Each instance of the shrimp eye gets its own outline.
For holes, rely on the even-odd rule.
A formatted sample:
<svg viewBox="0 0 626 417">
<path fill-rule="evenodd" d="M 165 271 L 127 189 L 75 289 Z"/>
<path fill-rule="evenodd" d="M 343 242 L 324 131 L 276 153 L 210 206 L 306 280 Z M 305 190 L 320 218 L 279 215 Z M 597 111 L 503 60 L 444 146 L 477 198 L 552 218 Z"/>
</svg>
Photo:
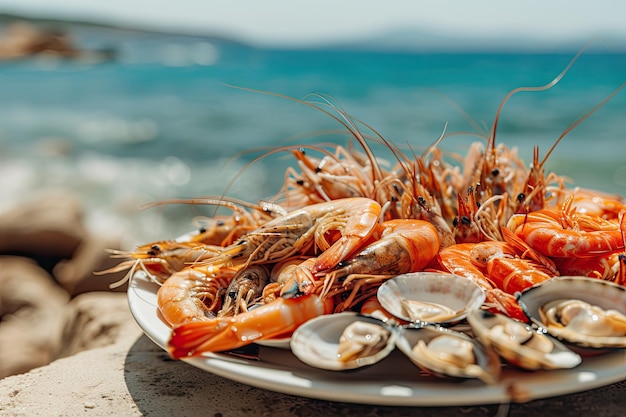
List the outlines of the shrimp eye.
<svg viewBox="0 0 626 417">
<path fill-rule="evenodd" d="M 300 179 L 296 181 L 297 184 L 301 186 L 304 185 L 304 180 Z"/>
<path fill-rule="evenodd" d="M 158 253 L 152 250 L 150 251 L 148 251 L 147 254 L 151 256 L 156 256 L 157 254 Z"/>
<path fill-rule="evenodd" d="M 499 170 L 496 168 L 495 168 L 491 171 L 491 175 L 494 176 L 494 177 L 499 175 Z"/>
<path fill-rule="evenodd" d="M 464 225 L 469 225 L 471 223 L 470 218 L 466 216 L 462 216 L 461 221 Z"/>
<path fill-rule="evenodd" d="M 525 197 L 526 197 L 524 193 L 520 193 L 519 195 L 518 193 L 517 199 L 519 203 L 522 203 L 524 201 Z"/>
<path fill-rule="evenodd" d="M 202 226 L 199 230 L 200 235 L 201 234 L 207 232 L 207 229 L 203 227 Z"/>
<path fill-rule="evenodd" d="M 152 251 L 159 252 L 160 250 L 160 246 L 158 245 L 154 245 L 151 247 Z"/>
<path fill-rule="evenodd" d="M 316 173 L 320 173 L 322 170 L 323 169 L 319 166 L 317 167 L 316 167 L 315 171 Z"/>
<path fill-rule="evenodd" d="M 453 220 L 453 225 L 454 227 L 458 226 L 459 219 L 457 218 L 459 217 L 455 217 Z"/>
<path fill-rule="evenodd" d="M 425 206 L 426 204 L 426 199 L 422 196 L 418 196 L 417 199 L 420 205 Z"/>
<path fill-rule="evenodd" d="M 229 297 L 233 300 L 235 300 L 237 296 L 237 291 L 231 291 L 228 293 L 228 297 Z"/>
</svg>

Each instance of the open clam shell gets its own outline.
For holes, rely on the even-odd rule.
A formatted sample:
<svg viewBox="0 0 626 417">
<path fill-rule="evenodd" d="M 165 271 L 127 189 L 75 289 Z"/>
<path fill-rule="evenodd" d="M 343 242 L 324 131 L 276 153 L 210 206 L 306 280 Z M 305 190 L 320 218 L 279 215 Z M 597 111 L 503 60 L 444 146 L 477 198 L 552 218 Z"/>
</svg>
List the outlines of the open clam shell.
<svg viewBox="0 0 626 417">
<path fill-rule="evenodd" d="M 293 354 L 306 364 L 317 368 L 329 370 L 345 370 L 358 368 L 374 364 L 388 356 L 395 348 L 396 333 L 394 329 L 376 318 L 365 316 L 352 312 L 344 312 L 335 314 L 320 316 L 301 325 L 292 335 L 290 345 Z"/>
<path fill-rule="evenodd" d="M 478 379 L 488 384 L 495 384 L 499 379 L 501 368 L 500 360 L 494 352 L 485 348 L 476 338 L 471 338 L 465 334 L 435 325 L 425 325 L 421 327 L 408 327 L 398 328 L 398 333 L 395 345 L 415 364 L 420 368 L 437 376 L 466 379 Z"/>
<path fill-rule="evenodd" d="M 581 363 L 581 357 L 554 338 L 535 328 L 500 314 L 496 314 L 483 310 L 474 310 L 468 314 L 467 319 L 475 336 L 486 346 L 491 348 L 501 357 L 508 362 L 523 369 L 534 370 L 542 369 L 546 370 L 568 368 L 573 368 Z"/>
<path fill-rule="evenodd" d="M 451 274 L 430 272 L 419 272 L 400 275 L 388 280 L 379 287 L 377 295 L 380 303 L 386 311 L 405 321 L 417 323 L 454 324 L 464 319 L 469 311 L 480 307 L 485 299 L 485 292 L 477 284 L 465 278 Z"/>
<path fill-rule="evenodd" d="M 584 348 L 626 348 L 626 287 L 598 279 L 583 277 L 556 277 L 523 291 L 518 297 L 518 301 L 522 309 L 532 322 L 556 338 Z"/>
</svg>

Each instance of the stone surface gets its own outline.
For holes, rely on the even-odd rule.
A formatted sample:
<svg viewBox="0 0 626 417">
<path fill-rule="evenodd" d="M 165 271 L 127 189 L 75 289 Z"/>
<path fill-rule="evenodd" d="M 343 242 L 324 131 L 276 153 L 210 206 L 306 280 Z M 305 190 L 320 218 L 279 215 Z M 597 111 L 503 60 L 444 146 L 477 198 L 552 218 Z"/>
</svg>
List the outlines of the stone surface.
<svg viewBox="0 0 626 417">
<path fill-rule="evenodd" d="M 17 373 L 25 372 L 32 368 L 44 365 L 57 358 L 62 346 L 61 335 L 66 317 L 64 312 L 70 296 L 52 281 L 49 275 L 32 260 L 19 257 L 1 256 L 0 264 L 0 378 Z"/>
</svg>

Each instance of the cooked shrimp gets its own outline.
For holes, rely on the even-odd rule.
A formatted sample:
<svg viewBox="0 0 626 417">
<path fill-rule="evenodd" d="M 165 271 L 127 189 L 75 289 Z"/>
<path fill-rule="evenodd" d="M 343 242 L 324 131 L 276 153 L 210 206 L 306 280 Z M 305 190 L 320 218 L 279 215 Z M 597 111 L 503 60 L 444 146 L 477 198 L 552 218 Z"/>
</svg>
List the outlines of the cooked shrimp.
<svg viewBox="0 0 626 417">
<path fill-rule="evenodd" d="M 507 225 L 508 229 L 512 231 L 536 251 L 550 257 L 577 257 L 596 256 L 625 249 L 624 244 L 618 224 L 604 219 L 575 213 L 575 208 L 571 207 L 571 198 L 562 209 L 546 209 L 524 215 L 520 214 L 512 216 Z"/>
<path fill-rule="evenodd" d="M 332 285 L 330 281 L 349 276 L 395 275 L 422 270 L 432 260 L 439 250 L 439 238 L 436 230 L 429 222 L 418 220 L 405 220 L 397 219 L 381 223 L 376 229 L 373 236 L 374 241 L 352 256 L 330 268 L 313 273 L 307 273 L 307 268 L 297 267 L 293 273 L 293 279 L 283 287 L 282 296 L 289 297 L 302 293 L 310 293 L 316 288 L 313 284 L 323 276 L 325 280 L 323 294 Z"/>
<path fill-rule="evenodd" d="M 304 254 L 315 245 L 314 250 L 323 251 L 313 267 L 313 272 L 327 269 L 336 265 L 362 246 L 373 232 L 378 220 L 381 208 L 377 202 L 366 198 L 348 198 L 312 205 L 291 212 L 267 223 L 255 230 L 250 232 L 231 245 L 223 249 L 217 256 L 205 261 L 205 265 L 217 268 L 226 265 L 247 265 L 277 262 L 296 255 Z M 333 232 L 339 232 L 341 236 L 334 243 L 327 240 Z"/>
<path fill-rule="evenodd" d="M 223 316 L 232 316 L 248 310 L 248 306 L 255 300 L 260 298 L 264 288 L 269 280 L 269 271 L 265 266 L 259 265 L 255 265 L 239 270 L 230 282 L 225 294 L 223 304 L 221 310 L 217 313 L 218 317 Z"/>
<path fill-rule="evenodd" d="M 209 320 L 215 316 L 221 305 L 221 296 L 226 290 L 230 282 L 237 272 L 236 268 L 223 268 L 216 274 L 209 274 L 199 268 L 189 267 L 171 275 L 157 291 L 157 304 L 160 312 L 164 319 L 173 327 L 192 321 Z"/>
<path fill-rule="evenodd" d="M 128 270 L 127 274 L 119 281 L 110 285 L 111 289 L 118 287 L 131 279 L 134 274 L 139 270 L 143 271 L 149 279 L 157 283 L 161 284 L 174 273 L 181 270 L 186 266 L 199 261 L 210 258 L 218 254 L 221 248 L 196 242 L 168 240 L 155 242 L 139 246 L 134 251 L 125 251 L 117 250 L 111 251 L 113 258 L 131 258 L 105 271 L 99 271 L 95 274 L 111 273 Z"/>
<path fill-rule="evenodd" d="M 252 343 L 258 340 L 269 339 L 279 336 L 285 336 L 289 335 L 305 322 L 322 314 L 328 314 L 332 312 L 333 303 L 331 299 L 324 299 L 314 294 L 289 299 L 279 298 L 274 301 L 233 317 L 220 317 L 205 321 L 190 322 L 174 329 L 168 343 L 168 349 L 173 358 L 187 357 L 200 355 L 205 352 L 217 352 L 235 349 Z"/>
<path fill-rule="evenodd" d="M 470 279 L 485 291 L 486 297 L 485 305 L 491 309 L 505 314 L 512 318 L 526 322 L 528 319 L 512 294 L 507 293 L 500 289 L 485 275 L 486 271 L 484 271 L 473 262 L 470 253 L 472 249 L 476 244 L 470 243 L 461 243 L 443 249 L 438 253 L 437 258 L 439 265 L 444 271 Z"/>
</svg>

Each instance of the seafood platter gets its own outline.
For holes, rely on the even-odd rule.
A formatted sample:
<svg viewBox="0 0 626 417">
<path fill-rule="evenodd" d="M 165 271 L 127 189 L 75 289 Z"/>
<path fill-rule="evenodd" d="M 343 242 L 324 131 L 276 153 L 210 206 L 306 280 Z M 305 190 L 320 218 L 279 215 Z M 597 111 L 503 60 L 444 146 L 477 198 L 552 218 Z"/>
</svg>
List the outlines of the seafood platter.
<svg viewBox="0 0 626 417">
<path fill-rule="evenodd" d="M 489 134 L 472 144 L 465 156 L 450 155 L 439 148 L 445 133 L 421 154 L 404 151 L 339 108 L 319 103 L 300 101 L 332 117 L 351 137 L 347 147 L 329 144 L 290 146 L 271 151 L 294 156 L 283 186 L 272 198 L 253 202 L 222 196 L 158 202 L 212 205 L 227 212 L 203 219 L 197 229 L 176 239 L 151 242 L 130 251 L 115 251 L 121 263 L 107 272 L 129 271 L 125 276 L 131 312 L 148 337 L 176 358 L 208 371 L 244 383 L 284 393 L 336 401 L 396 405 L 461 405 L 525 401 L 591 389 L 623 380 L 626 374 L 626 206 L 622 196 L 571 186 L 569 180 L 543 169 L 548 156 L 569 131 L 602 106 L 602 102 L 567 128 L 541 160 L 535 147 L 532 164 L 521 162 L 516 150 L 496 141 L 499 109 Z M 389 148 L 394 164 L 382 164 L 370 147 L 372 140 Z M 551 86 L 514 89 L 502 104 L 515 92 L 547 89 Z"/>
</svg>

